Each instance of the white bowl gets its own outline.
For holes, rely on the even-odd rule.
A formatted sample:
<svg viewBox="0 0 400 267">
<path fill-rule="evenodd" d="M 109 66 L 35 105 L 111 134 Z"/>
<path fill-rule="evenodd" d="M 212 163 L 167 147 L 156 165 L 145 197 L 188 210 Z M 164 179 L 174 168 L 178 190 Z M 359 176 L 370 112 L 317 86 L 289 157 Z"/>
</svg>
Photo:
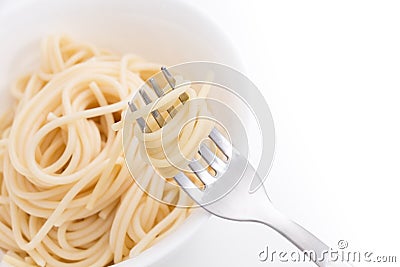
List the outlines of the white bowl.
<svg viewBox="0 0 400 267">
<path fill-rule="evenodd" d="M 11 82 L 24 73 L 38 67 L 40 39 L 49 34 L 60 33 L 66 33 L 77 39 L 91 42 L 99 47 L 103 47 L 122 53 L 131 52 L 139 54 L 149 60 L 169 65 L 190 61 L 213 61 L 229 65 L 241 69 L 242 65 L 233 44 L 227 39 L 223 31 L 214 24 L 211 18 L 189 5 L 177 0 L 149 0 L 145 1 L 133 0 L 20 0 L 16 1 L 6 0 L 0 0 L 0 60 L 0 112 L 4 111 L 10 104 L 10 96 L 8 90 Z M 155 266 L 161 259 L 184 243 L 208 218 L 207 214 L 198 208 L 175 232 L 134 259 L 123 262 L 117 266 Z"/>
</svg>

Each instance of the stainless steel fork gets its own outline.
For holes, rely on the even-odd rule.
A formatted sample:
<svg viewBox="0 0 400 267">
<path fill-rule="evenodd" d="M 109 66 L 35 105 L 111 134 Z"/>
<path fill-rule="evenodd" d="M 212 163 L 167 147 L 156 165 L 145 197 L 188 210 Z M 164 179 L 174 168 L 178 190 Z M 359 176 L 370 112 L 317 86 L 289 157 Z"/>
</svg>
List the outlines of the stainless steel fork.
<svg viewBox="0 0 400 267">
<path fill-rule="evenodd" d="M 222 158 L 217 156 L 215 152 L 211 151 L 204 143 L 200 145 L 199 153 L 203 158 L 216 173 L 215 177 L 206 169 L 198 164 L 196 160 L 188 165 L 198 177 L 205 185 L 203 188 L 198 188 L 185 174 L 181 172 L 174 177 L 177 182 L 191 197 L 195 201 L 206 210 L 212 214 L 225 219 L 238 221 L 262 223 L 274 229 L 305 253 L 311 253 L 316 256 L 310 258 L 318 267 L 351 266 L 348 262 L 328 262 L 327 254 L 330 248 L 315 236 L 298 224 L 294 222 L 274 208 L 263 186 L 253 193 L 249 191 L 252 179 L 260 179 L 256 172 L 246 158 L 242 156 L 215 127 L 208 136 L 229 160 L 227 161 Z"/>
<path fill-rule="evenodd" d="M 204 185 L 201 189 L 183 172 L 178 173 L 174 178 L 176 181 L 191 198 L 203 208 L 212 214 L 225 219 L 237 221 L 262 223 L 274 229 L 305 253 L 309 253 L 310 258 L 318 267 L 350 267 L 348 262 L 330 262 L 327 256 L 330 248 L 315 236 L 301 226 L 294 222 L 274 208 L 263 186 L 254 192 L 250 192 L 250 186 L 254 178 L 262 182 L 255 170 L 244 156 L 221 134 L 217 128 L 213 128 L 208 137 L 215 145 L 221 153 L 217 153 L 204 143 L 200 144 L 198 152 L 208 165 L 213 169 L 213 173 L 195 159 L 188 166 Z M 172 90 L 175 86 L 175 80 L 164 66 L 161 70 Z M 158 97 L 162 97 L 165 93 L 154 80 L 149 80 L 149 84 Z M 157 110 L 151 114 L 161 128 L 165 122 Z M 138 118 L 137 122 L 143 132 L 149 132 L 150 130 L 143 118 Z M 152 101 L 142 88 L 140 95 L 146 105 Z M 171 117 L 175 117 L 176 111 L 173 106 L 167 111 Z M 130 101 L 129 106 L 132 112 L 137 110 L 136 106 Z M 225 157 L 218 157 L 222 153 Z"/>
</svg>

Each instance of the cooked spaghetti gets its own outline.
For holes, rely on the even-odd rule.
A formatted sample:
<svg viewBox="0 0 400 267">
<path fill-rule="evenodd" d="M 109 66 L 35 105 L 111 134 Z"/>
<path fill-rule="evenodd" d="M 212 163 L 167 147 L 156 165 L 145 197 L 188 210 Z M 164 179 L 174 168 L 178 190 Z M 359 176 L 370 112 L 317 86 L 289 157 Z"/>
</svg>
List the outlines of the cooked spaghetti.
<svg viewBox="0 0 400 267">
<path fill-rule="evenodd" d="M 0 118 L 0 249 L 6 253 L 2 260 L 14 266 L 104 266 L 120 262 L 141 252 L 151 246 L 181 223 L 188 216 L 189 210 L 159 203 L 142 191 L 132 178 L 124 162 L 121 131 L 116 131 L 111 127 L 120 121 L 127 107 L 127 102 L 148 77 L 159 71 L 160 65 L 149 63 L 134 55 L 119 56 L 84 43 L 74 41 L 64 36 L 51 36 L 43 42 L 40 69 L 18 80 L 12 88 L 15 105 Z M 131 149 L 135 174 L 148 185 L 146 189 L 151 194 L 163 194 L 166 184 L 160 184 L 160 179 L 153 179 L 157 174 L 140 157 L 138 142 Z M 177 205 L 187 201 L 187 197 L 181 190 L 168 188 Z"/>
<path fill-rule="evenodd" d="M 140 127 L 135 127 L 134 135 L 139 141 L 140 151 L 143 157 L 162 177 L 167 178 L 175 176 L 180 171 L 192 173 L 188 168 L 188 165 L 193 158 L 199 158 L 197 152 L 199 145 L 208 135 L 208 134 L 215 125 L 214 121 L 210 119 L 212 117 L 207 102 L 207 98 L 210 87 L 209 85 L 203 85 L 197 90 L 189 83 L 168 92 L 162 97 L 154 101 L 150 104 L 134 112 L 130 119 L 144 118 L 150 128 L 155 129 L 144 133 Z M 157 110 L 165 120 L 165 124 L 160 128 L 152 117 L 151 112 Z M 175 115 L 171 118 L 170 113 L 171 106 L 175 111 Z M 208 165 L 204 163 L 204 168 Z M 182 102 L 182 98 L 186 100 Z"/>
</svg>

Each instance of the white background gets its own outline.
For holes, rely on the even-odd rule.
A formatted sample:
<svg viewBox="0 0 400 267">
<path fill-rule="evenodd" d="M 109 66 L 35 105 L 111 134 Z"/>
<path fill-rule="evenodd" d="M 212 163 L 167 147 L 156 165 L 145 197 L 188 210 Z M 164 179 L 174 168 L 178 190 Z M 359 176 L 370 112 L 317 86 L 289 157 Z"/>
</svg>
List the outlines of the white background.
<svg viewBox="0 0 400 267">
<path fill-rule="evenodd" d="M 349 241 L 349 249 L 356 251 L 371 251 L 381 255 L 397 255 L 400 261 L 398 241 L 400 237 L 399 203 L 400 161 L 400 1 L 236 1 L 194 0 L 193 4 L 211 15 L 235 43 L 242 56 L 249 77 L 255 82 L 266 98 L 275 119 L 277 139 L 276 159 L 266 184 L 268 192 L 276 207 L 313 232 L 335 248 L 337 241 L 343 239 Z M 213 217 L 183 248 L 171 255 L 160 266 L 169 267 L 238 266 L 313 266 L 309 264 L 268 264 L 257 261 L 258 253 L 267 245 L 276 249 L 295 249 L 292 245 L 264 226 L 251 224 L 227 222 Z M 396 264 L 363 264 L 357 266 L 395 266 Z"/>
</svg>

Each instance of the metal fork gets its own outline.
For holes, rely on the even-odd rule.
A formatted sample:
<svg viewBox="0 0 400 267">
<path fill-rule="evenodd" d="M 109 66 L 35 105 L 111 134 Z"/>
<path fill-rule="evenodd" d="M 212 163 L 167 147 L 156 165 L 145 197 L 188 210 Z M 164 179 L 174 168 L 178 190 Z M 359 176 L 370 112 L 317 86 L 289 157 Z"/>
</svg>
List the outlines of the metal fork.
<svg viewBox="0 0 400 267">
<path fill-rule="evenodd" d="M 214 171 L 218 174 L 214 177 L 205 169 L 200 167 L 197 162 L 188 165 L 198 177 L 205 185 L 203 188 L 198 188 L 185 174 L 181 172 L 174 177 L 176 181 L 190 196 L 195 201 L 203 208 L 212 214 L 225 219 L 238 221 L 262 223 L 272 228 L 286 238 L 298 248 L 302 251 L 306 253 L 314 252 L 317 258 L 310 257 L 318 267 L 343 266 L 352 266 L 346 262 L 330 262 L 322 257 L 328 253 L 330 248 L 315 236 L 298 224 L 294 222 L 274 208 L 263 186 L 256 191 L 252 193 L 249 190 L 252 179 L 257 179 L 262 182 L 254 169 L 244 156 L 242 156 L 218 130 L 215 128 L 210 132 L 209 137 L 223 154 L 230 160 L 228 162 L 214 153 L 203 142 L 200 146 L 199 153 Z M 241 177 L 236 180 L 235 177 Z"/>
<path fill-rule="evenodd" d="M 154 78 L 150 78 L 147 82 L 149 86 L 145 86 L 145 87 L 139 90 L 139 94 L 146 105 L 152 103 L 152 99 L 148 94 L 145 89 L 150 86 L 157 96 L 158 97 L 162 97 L 165 93 L 163 89 L 158 85 Z M 161 71 L 168 84 L 172 90 L 175 88 L 176 81 L 165 66 L 161 67 Z M 165 121 L 161 114 L 160 114 L 158 110 L 153 110 L 151 114 L 157 123 L 160 128 L 164 126 Z M 140 117 L 136 120 L 143 133 L 144 132 L 151 132 L 150 128 L 147 124 L 144 118 Z M 129 109 L 133 112 L 139 110 L 133 101 L 128 101 Z M 173 118 L 177 113 L 176 109 L 172 106 L 167 111 L 169 115 Z M 183 96 L 180 96 L 179 99 L 183 104 L 188 99 Z"/>
<path fill-rule="evenodd" d="M 225 219 L 237 221 L 262 223 L 274 229 L 302 251 L 309 254 L 311 260 L 319 267 L 350 267 L 348 262 L 329 262 L 327 256 L 330 248 L 315 236 L 298 224 L 294 222 L 274 208 L 263 186 L 253 193 L 249 191 L 253 179 L 257 179 L 261 184 L 261 179 L 248 161 L 224 136 L 217 128 L 213 128 L 208 136 L 211 141 L 225 157 L 219 157 L 217 152 L 212 150 L 204 142 L 200 144 L 198 152 L 203 159 L 214 171 L 213 173 L 195 159 L 188 166 L 205 186 L 200 188 L 182 171 L 173 178 L 191 198 L 203 208 L 212 214 Z M 175 86 L 175 81 L 167 69 L 163 67 L 162 72 L 173 90 Z M 164 96 L 164 91 L 151 79 L 149 82 L 158 97 Z M 143 131 L 149 130 L 142 117 L 136 120 Z M 172 118 L 176 114 L 176 110 L 172 107 L 167 111 Z M 150 100 L 142 91 L 140 94 L 147 105 Z M 129 105 L 133 113 L 137 108 L 131 101 Z M 152 115 L 157 122 L 159 113 L 153 112 Z M 163 127 L 160 121 L 159 126 Z"/>
</svg>

